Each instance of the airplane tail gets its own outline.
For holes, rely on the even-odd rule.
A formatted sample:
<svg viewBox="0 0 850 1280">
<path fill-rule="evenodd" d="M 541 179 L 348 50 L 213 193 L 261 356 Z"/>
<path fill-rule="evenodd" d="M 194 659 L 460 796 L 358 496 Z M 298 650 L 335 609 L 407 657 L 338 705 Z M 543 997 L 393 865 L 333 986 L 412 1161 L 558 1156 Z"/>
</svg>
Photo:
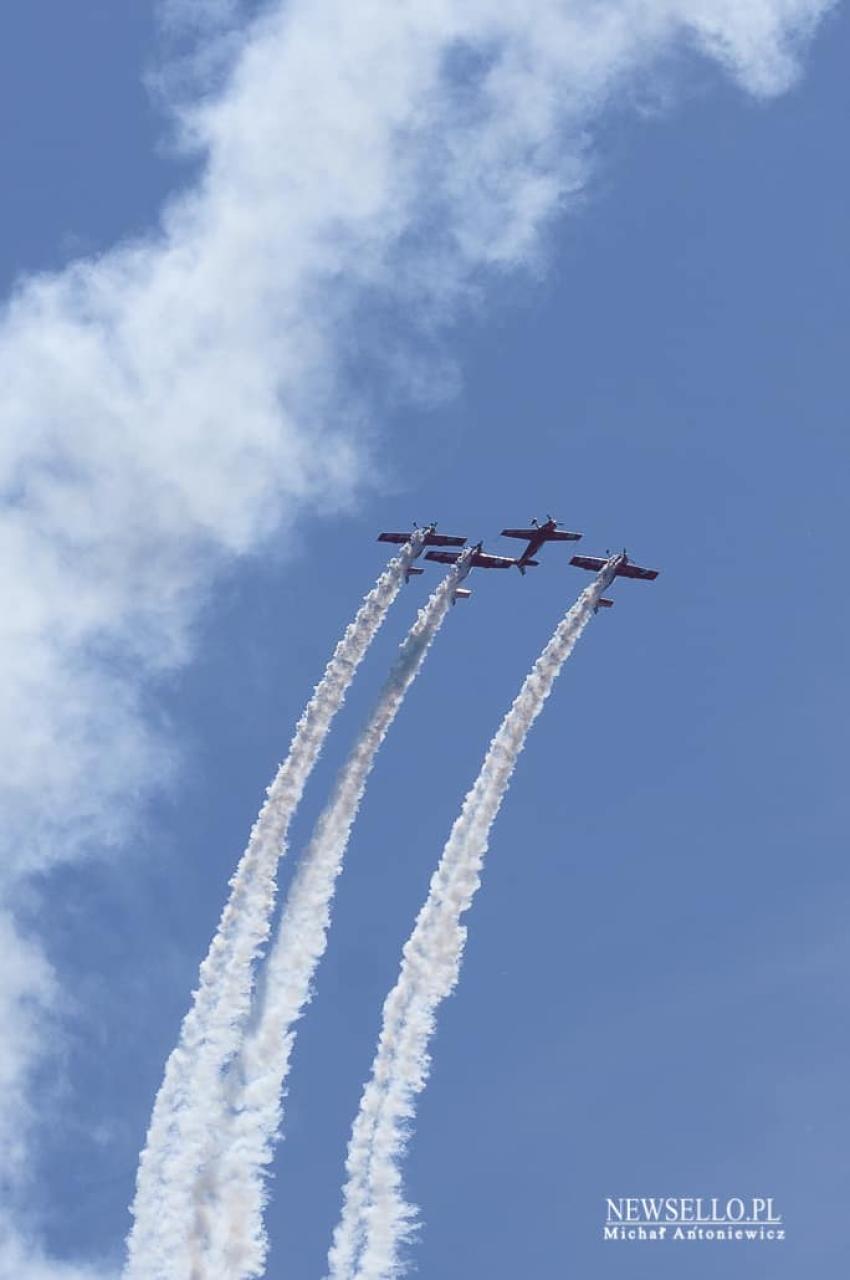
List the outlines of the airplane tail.
<svg viewBox="0 0 850 1280">
<path fill-rule="evenodd" d="M 422 568 L 415 566 L 408 566 L 406 573 L 406 581 L 409 581 L 411 575 L 421 575 L 425 572 Z"/>
<path fill-rule="evenodd" d="M 457 600 L 460 599 L 464 600 L 469 598 L 472 593 L 471 589 L 459 587 L 454 590 L 452 601 L 452 605 L 456 604 Z"/>
<path fill-rule="evenodd" d="M 610 608 L 614 606 L 614 601 L 607 598 L 601 597 L 597 602 L 595 612 L 600 608 Z"/>
</svg>

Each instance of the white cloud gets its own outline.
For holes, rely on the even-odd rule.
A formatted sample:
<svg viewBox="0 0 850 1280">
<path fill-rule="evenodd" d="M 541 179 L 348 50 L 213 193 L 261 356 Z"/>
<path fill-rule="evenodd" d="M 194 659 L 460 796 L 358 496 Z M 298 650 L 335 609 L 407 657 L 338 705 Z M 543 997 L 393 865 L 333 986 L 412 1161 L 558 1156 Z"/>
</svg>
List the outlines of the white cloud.
<svg viewBox="0 0 850 1280">
<path fill-rule="evenodd" d="M 0 798 L 7 816 L 7 881 L 102 841 L 119 840 L 132 803 L 162 777 L 163 745 L 144 704 L 146 680 L 190 657 L 192 622 L 218 568 L 306 510 L 347 504 L 364 480 L 365 407 L 354 399 L 344 373 L 366 331 L 370 300 L 399 309 L 408 326 L 438 331 L 486 284 L 486 274 L 533 262 L 545 227 L 581 191 L 594 122 L 604 109 L 680 48 L 701 48 L 758 97 L 785 90 L 796 74 L 797 54 L 828 4 L 819 0 L 517 0 L 303 0 L 266 4 L 252 24 L 234 26 L 247 7 L 222 0 L 203 29 L 197 0 L 166 0 L 171 20 L 194 32 L 193 97 L 174 106 L 182 137 L 202 161 L 196 186 L 174 199 L 149 237 L 20 284 L 0 318 L 0 491 L 0 591 L 5 605 L 0 657 L 5 676 L 0 718 Z M 404 351 L 386 354 L 395 372 L 404 368 Z M 8 1063 L 20 1080 L 26 1052 Z"/>
<path fill-rule="evenodd" d="M 0 1048 L 0 1153 L 0 1280 L 108 1280 L 105 1271 L 54 1262 L 44 1255 L 37 1238 L 37 1228 L 24 1204 L 33 1176 L 28 1139 L 38 1120 L 38 1108 L 44 1105 L 43 1095 L 37 1104 L 30 1091 L 32 1073 L 43 1064 L 48 1046 L 59 1030 L 56 1016 L 61 997 L 56 978 L 36 942 L 22 934 L 8 915 L 0 912 L 0 954 L 4 959 L 0 971 L 0 1027 L 3 1033 Z"/>
<path fill-rule="evenodd" d="M 19 1227 L 0 1215 L 0 1276 L 5 1280 L 117 1280 L 117 1271 L 112 1269 L 58 1261 L 45 1256 L 36 1238 L 29 1236 L 21 1231 Z"/>
<path fill-rule="evenodd" d="M 0 1113 L 0 1149 L 3 1153 L 3 1164 L 0 1168 L 0 1187 L 4 1175 L 17 1183 L 24 1177 L 28 1161 L 26 1133 L 33 1118 L 27 1088 L 29 1072 L 38 1059 L 43 1041 L 44 1025 L 56 992 L 54 975 L 36 945 L 21 935 L 8 915 L 0 913 L 0 953 L 4 958 L 0 973 L 0 1021 L 4 1040 L 14 1045 L 14 1053 L 0 1053 L 0 1096 L 4 1100 Z"/>
<path fill-rule="evenodd" d="M 0 760 L 6 811 L 40 822 L 15 859 L 43 857 L 54 818 L 66 850 L 72 830 L 112 835 L 116 798 L 144 788 L 155 771 L 153 747 L 138 704 L 138 674 L 184 660 L 197 599 L 221 559 L 256 545 L 277 523 L 318 502 L 343 504 L 360 479 L 357 419 L 344 405 L 342 369 L 359 295 L 418 299 L 425 324 L 447 319 L 487 268 L 513 266 L 534 254 L 542 227 L 582 183 L 587 131 L 614 91 L 682 38 L 701 42 L 757 94 L 785 88 L 792 73 L 795 42 L 823 7 L 810 0 L 670 0 L 666 3 L 519 4 L 515 2 L 345 3 L 272 5 L 247 33 L 224 89 L 180 109 L 184 128 L 206 159 L 197 187 L 174 201 L 150 238 L 21 284 L 0 324 L 0 376 L 3 386 L 0 481 L 8 502 L 0 518 L 0 582 L 9 620 L 0 651 L 9 679 Z M 170 14 L 196 18 L 193 0 L 171 0 Z"/>
</svg>

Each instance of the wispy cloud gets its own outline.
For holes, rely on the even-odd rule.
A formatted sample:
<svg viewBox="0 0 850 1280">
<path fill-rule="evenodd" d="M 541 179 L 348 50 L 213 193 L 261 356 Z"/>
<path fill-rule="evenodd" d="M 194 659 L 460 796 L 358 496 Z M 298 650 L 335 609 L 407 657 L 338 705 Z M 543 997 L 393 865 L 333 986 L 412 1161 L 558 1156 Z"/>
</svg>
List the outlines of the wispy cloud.
<svg viewBox="0 0 850 1280">
<path fill-rule="evenodd" d="M 0 1275 L 16 1280 L 115 1280 L 116 1272 L 83 1264 L 63 1263 L 46 1257 L 42 1251 L 37 1239 L 21 1231 L 20 1226 L 0 1217 Z"/>
<path fill-rule="evenodd" d="M 5 1154 L 0 1173 L 18 1182 L 25 1173 L 27 1164 L 26 1133 L 32 1115 L 27 1090 L 26 1065 L 36 1055 L 56 993 L 55 975 L 37 947 L 20 933 L 11 917 L 5 913 L 0 916 L 0 953 L 4 958 L 0 973 L 0 1021 L 4 1040 L 14 1043 L 17 1052 L 0 1054 L 0 1094 L 5 1102 L 0 1114 L 0 1149 Z"/>
<path fill-rule="evenodd" d="M 0 971 L 0 1028 L 3 1034 L 0 1049 L 0 1153 L 0 1277 L 18 1280 L 107 1280 L 107 1273 L 94 1268 L 57 1263 L 45 1256 L 39 1244 L 37 1215 L 28 1212 L 27 1195 L 33 1180 L 29 1141 L 44 1100 L 31 1097 L 30 1072 L 42 1059 L 45 1043 L 57 1034 L 61 992 L 55 975 L 36 942 L 26 936 L 7 913 L 0 913 L 0 953 L 4 958 Z"/>
<path fill-rule="evenodd" d="M 794 80 L 798 55 L 828 0 L 544 0 L 532 6 L 517 0 L 424 0 L 216 5 L 206 26 L 197 0 L 168 0 L 167 12 L 189 32 L 194 74 L 173 106 L 180 138 L 197 155 L 197 180 L 170 203 L 150 235 L 52 274 L 22 280 L 0 316 L 0 419 L 0 584 L 5 608 L 0 653 L 5 677 L 0 719 L 0 776 L 7 829 L 5 882 L 12 897 L 17 877 L 124 835 L 127 816 L 171 763 L 146 701 L 153 677 L 189 659 L 197 610 L 221 565 L 320 503 L 332 510 L 352 501 L 367 469 L 366 403 L 353 393 L 349 373 L 367 341 L 374 304 L 396 309 L 403 331 L 440 332 L 485 285 L 487 276 L 533 260 L 546 225 L 570 203 L 584 182 L 594 123 L 609 104 L 679 49 L 702 49 L 758 97 L 780 92 Z M 21 1080 L 33 1058 L 26 1045 L 8 1047 L 5 1070 Z M 163 78 L 164 92 L 176 92 L 174 74 Z M 372 352 L 391 363 L 403 352 Z"/>
</svg>

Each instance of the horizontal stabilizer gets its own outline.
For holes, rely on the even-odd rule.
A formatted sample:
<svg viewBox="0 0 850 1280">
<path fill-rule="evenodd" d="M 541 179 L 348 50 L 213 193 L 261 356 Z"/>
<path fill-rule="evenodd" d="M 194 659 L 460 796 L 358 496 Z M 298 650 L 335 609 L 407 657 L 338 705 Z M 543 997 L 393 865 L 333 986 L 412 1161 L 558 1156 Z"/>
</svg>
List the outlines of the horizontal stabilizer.
<svg viewBox="0 0 850 1280">
<path fill-rule="evenodd" d="M 598 601 L 596 607 L 599 608 L 610 608 L 614 606 L 614 601 L 608 598 L 601 597 Z"/>
<path fill-rule="evenodd" d="M 407 570 L 408 576 L 413 575 L 421 575 L 425 572 L 422 568 L 415 566 L 409 566 Z"/>
<path fill-rule="evenodd" d="M 471 589 L 460 587 L 455 590 L 454 595 L 454 599 L 468 599 L 472 593 Z"/>
</svg>

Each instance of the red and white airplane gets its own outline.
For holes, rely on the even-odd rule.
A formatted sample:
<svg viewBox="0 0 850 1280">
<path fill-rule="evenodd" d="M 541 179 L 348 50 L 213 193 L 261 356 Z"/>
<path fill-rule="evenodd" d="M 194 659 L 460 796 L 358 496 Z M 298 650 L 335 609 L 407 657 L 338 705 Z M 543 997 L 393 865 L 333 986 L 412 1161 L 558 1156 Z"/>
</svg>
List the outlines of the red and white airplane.
<svg viewBox="0 0 850 1280">
<path fill-rule="evenodd" d="M 642 567 L 631 562 L 624 548 L 623 552 L 605 558 L 581 555 L 576 555 L 571 558 L 570 564 L 597 573 L 603 573 L 603 590 L 609 586 L 617 576 L 627 577 L 644 580 L 653 580 L 657 578 L 659 571 Z M 601 607 L 611 608 L 614 602 L 602 596 L 597 602 L 595 613 Z"/>
<path fill-rule="evenodd" d="M 501 536 L 527 540 L 528 545 L 516 562 L 520 572 L 524 574 L 525 568 L 546 542 L 553 541 L 575 541 L 583 537 L 580 533 L 566 531 L 550 514 L 542 524 L 536 519 L 532 519 L 530 529 L 502 529 Z"/>
<path fill-rule="evenodd" d="M 437 534 L 437 522 L 433 522 L 419 530 L 423 535 L 411 559 L 415 559 L 419 557 L 425 547 L 441 546 L 462 547 L 466 542 L 466 537 Z M 377 541 L 402 545 L 410 541 L 418 527 L 414 522 L 412 532 L 383 532 L 378 535 Z M 408 564 L 405 571 L 405 582 L 409 581 L 411 575 L 420 575 L 424 573 L 423 569 Z"/>
</svg>

